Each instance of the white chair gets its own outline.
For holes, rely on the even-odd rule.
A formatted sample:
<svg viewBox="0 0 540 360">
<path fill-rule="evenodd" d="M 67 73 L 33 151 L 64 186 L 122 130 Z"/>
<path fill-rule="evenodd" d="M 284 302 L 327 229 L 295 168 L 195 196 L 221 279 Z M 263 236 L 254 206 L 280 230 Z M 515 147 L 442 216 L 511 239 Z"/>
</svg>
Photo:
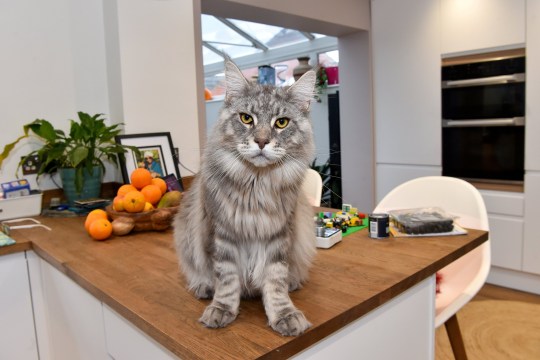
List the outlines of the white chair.
<svg viewBox="0 0 540 360">
<path fill-rule="evenodd" d="M 389 210 L 436 206 L 457 217 L 456 222 L 463 227 L 489 231 L 488 217 L 483 199 L 477 189 L 467 182 L 457 178 L 438 176 L 431 176 L 413 179 L 398 186 L 388 193 L 377 206 L 374 212 L 388 212 Z M 441 291 L 436 298 L 436 308 L 435 327 L 445 324 L 456 360 L 467 358 L 456 315 L 457 311 L 470 301 L 485 283 L 490 267 L 491 260 L 490 249 L 490 239 L 474 250 L 448 265 L 439 272 L 442 276 L 441 285 Z"/>
<path fill-rule="evenodd" d="M 323 185 L 321 176 L 318 172 L 310 168 L 307 171 L 302 185 L 302 189 L 306 195 L 310 204 L 313 206 L 320 206 L 321 202 L 322 193 L 322 189 Z"/>
</svg>

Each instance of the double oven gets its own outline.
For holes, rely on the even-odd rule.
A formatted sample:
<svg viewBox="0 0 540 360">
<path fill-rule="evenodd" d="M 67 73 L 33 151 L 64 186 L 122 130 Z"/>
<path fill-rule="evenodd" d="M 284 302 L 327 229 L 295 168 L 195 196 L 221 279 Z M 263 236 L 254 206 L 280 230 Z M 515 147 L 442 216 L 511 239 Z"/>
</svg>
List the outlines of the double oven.
<svg viewBox="0 0 540 360">
<path fill-rule="evenodd" d="M 442 174 L 474 181 L 509 183 L 522 183 L 524 178 L 525 107 L 525 57 L 524 50 L 514 50 L 509 52 L 457 59 L 448 59 L 443 61 L 442 74 Z"/>
</svg>

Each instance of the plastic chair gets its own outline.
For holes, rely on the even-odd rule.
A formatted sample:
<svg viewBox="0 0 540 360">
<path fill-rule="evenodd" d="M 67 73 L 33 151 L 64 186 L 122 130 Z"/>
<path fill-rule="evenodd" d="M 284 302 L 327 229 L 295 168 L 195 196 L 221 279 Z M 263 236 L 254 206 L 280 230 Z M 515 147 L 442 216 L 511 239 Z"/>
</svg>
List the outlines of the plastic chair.
<svg viewBox="0 0 540 360">
<path fill-rule="evenodd" d="M 322 189 L 323 185 L 321 176 L 318 172 L 312 169 L 308 169 L 307 171 L 302 185 L 302 189 L 306 195 L 310 204 L 313 206 L 320 206 L 321 202 L 322 193 Z"/>
<path fill-rule="evenodd" d="M 431 176 L 413 179 L 398 186 L 388 193 L 377 206 L 374 212 L 388 212 L 389 210 L 436 206 L 457 217 L 456 222 L 463 227 L 489 231 L 488 217 L 484 202 L 478 190 L 467 182 L 457 178 L 438 176 Z M 472 299 L 484 284 L 488 275 L 491 263 L 490 241 L 488 238 L 482 245 L 448 265 L 439 272 L 442 277 L 440 287 L 441 291 L 436 298 L 436 308 L 435 327 L 445 324 L 455 358 L 459 360 L 467 358 L 456 315 L 457 311 Z"/>
</svg>

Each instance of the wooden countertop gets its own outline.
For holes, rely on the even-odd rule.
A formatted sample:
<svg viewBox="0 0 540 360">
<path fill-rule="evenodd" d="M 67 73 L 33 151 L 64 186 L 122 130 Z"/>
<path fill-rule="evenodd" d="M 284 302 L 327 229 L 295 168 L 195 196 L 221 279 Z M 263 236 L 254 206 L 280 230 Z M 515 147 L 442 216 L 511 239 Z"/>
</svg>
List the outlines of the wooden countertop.
<svg viewBox="0 0 540 360">
<path fill-rule="evenodd" d="M 115 237 L 103 242 L 93 241 L 84 231 L 83 218 L 39 218 L 42 222 L 52 228 L 51 232 L 38 228 L 12 231 L 17 244 L 0 249 L 0 255 L 31 249 L 48 262 L 178 356 L 186 359 L 283 358 L 297 353 L 405 291 L 487 240 L 487 231 L 470 230 L 468 235 L 445 237 L 370 239 L 365 230 L 349 235 L 331 249 L 320 249 L 310 272 L 310 280 L 304 288 L 291 294 L 292 300 L 314 326 L 299 337 L 282 337 L 268 326 L 261 300 L 242 300 L 239 316 L 231 325 L 222 329 L 206 329 L 197 321 L 209 301 L 196 299 L 186 291 L 184 279 L 180 274 L 172 238 L 172 231 L 136 233 L 125 237 Z"/>
</svg>

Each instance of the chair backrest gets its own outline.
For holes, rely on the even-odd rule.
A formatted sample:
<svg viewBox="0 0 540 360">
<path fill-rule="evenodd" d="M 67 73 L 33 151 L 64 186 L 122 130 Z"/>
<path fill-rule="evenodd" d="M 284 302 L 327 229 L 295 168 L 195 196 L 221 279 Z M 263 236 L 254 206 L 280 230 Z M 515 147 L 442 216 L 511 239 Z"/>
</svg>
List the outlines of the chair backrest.
<svg viewBox="0 0 540 360">
<path fill-rule="evenodd" d="M 321 202 L 322 192 L 323 185 L 321 176 L 318 172 L 312 169 L 308 169 L 305 176 L 302 186 L 302 189 L 306 195 L 310 204 L 313 206 L 320 206 Z"/>
<path fill-rule="evenodd" d="M 478 190 L 468 182 L 456 178 L 440 176 L 431 176 L 413 179 L 398 186 L 388 193 L 375 208 L 374 212 L 388 212 L 389 210 L 436 206 L 457 217 L 456 222 L 463 227 L 479 229 L 489 231 L 489 225 L 487 213 L 483 199 Z M 478 248 L 458 259 L 440 271 L 443 276 L 443 281 L 452 282 L 455 293 L 448 298 L 441 295 L 441 302 L 445 302 L 443 306 L 437 303 L 436 327 L 444 322 L 475 295 L 485 282 L 491 265 L 490 244 L 489 239 Z"/>
</svg>

